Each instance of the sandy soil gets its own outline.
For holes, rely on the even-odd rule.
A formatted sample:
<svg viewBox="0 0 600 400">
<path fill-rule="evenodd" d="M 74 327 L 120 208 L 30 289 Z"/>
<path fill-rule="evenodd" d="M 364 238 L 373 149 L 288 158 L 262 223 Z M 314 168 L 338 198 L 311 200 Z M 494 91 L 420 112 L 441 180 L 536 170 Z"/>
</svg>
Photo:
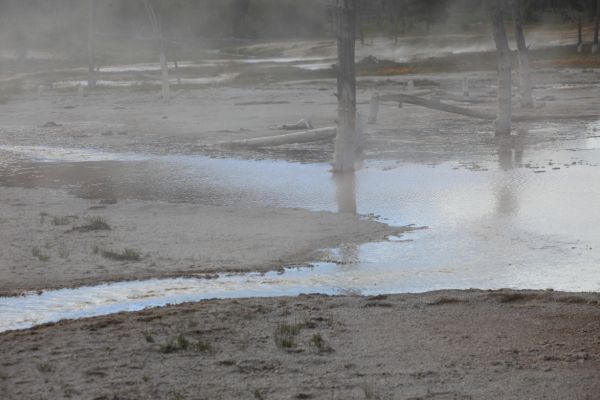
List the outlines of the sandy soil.
<svg viewBox="0 0 600 400">
<path fill-rule="evenodd" d="M 56 324 L 0 335 L 0 397 L 8 399 L 361 399 L 596 399 L 600 390 L 600 296 L 596 294 L 576 294 L 545 292 L 511 292 L 448 291 L 416 295 L 393 295 L 370 298 L 310 296 L 283 298 L 212 301 Z"/>
<path fill-rule="evenodd" d="M 5 188 L 0 189 L 0 293 L 4 295 L 25 291 L 74 286 L 110 281 L 204 274 L 217 272 L 264 271 L 282 268 L 287 265 L 317 261 L 326 254 L 318 250 L 336 247 L 342 244 L 384 240 L 386 236 L 399 233 L 403 229 L 396 229 L 349 214 L 320 213 L 294 209 L 240 209 L 184 204 L 132 201 L 122 201 L 115 204 L 79 199 L 57 190 Z M 122 261 L 109 259 L 103 252 L 108 251 L 120 252 L 128 248 L 140 254 L 140 261 Z M 111 230 L 80 231 L 96 217 L 104 218 Z"/>
</svg>

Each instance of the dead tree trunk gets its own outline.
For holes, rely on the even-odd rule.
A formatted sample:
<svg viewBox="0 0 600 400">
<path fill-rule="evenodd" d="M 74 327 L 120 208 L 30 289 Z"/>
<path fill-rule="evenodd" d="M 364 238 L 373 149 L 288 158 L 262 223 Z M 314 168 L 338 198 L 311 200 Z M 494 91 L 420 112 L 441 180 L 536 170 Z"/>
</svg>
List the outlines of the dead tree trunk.
<svg viewBox="0 0 600 400">
<path fill-rule="evenodd" d="M 364 14 L 366 9 L 366 5 L 365 0 L 358 0 L 357 9 L 356 7 L 357 17 L 357 32 L 360 39 L 361 45 L 363 46 L 365 45 L 364 22 Z"/>
<path fill-rule="evenodd" d="M 505 28 L 503 15 L 506 8 L 505 0 L 489 0 L 491 18 L 493 27 L 493 34 L 497 52 L 498 76 L 498 113 L 495 125 L 496 135 L 508 135 L 511 131 L 511 98 L 512 94 L 511 87 L 511 64 L 510 51 Z"/>
<path fill-rule="evenodd" d="M 337 43 L 338 63 L 337 74 L 338 118 L 338 132 L 335 143 L 335 150 L 333 166 L 334 172 L 345 172 L 354 171 L 356 152 L 356 85 L 355 62 L 356 18 L 356 0 L 336 0 L 335 9 L 337 32 Z"/>
<path fill-rule="evenodd" d="M 594 37 L 592 47 L 592 54 L 594 54 L 598 52 L 599 48 L 599 41 L 600 19 L 600 0 L 596 0 L 596 11 L 594 27 Z"/>
<path fill-rule="evenodd" d="M 162 88 L 162 96 L 163 100 L 168 101 L 170 97 L 170 90 L 169 79 L 168 64 L 166 54 L 165 42 L 163 32 L 161 15 L 156 13 L 152 5 L 149 0 L 144 0 L 144 3 L 150 24 L 151 24 L 153 34 L 153 38 L 155 45 L 159 51 L 160 57 Z"/>
<path fill-rule="evenodd" d="M 88 59 L 88 89 L 94 89 L 96 85 L 95 70 L 95 57 L 94 53 L 95 47 L 95 32 L 96 28 L 95 23 L 95 0 L 88 0 L 88 7 L 89 5 L 88 16 L 89 19 L 88 24 L 88 40 L 87 53 Z"/>
<path fill-rule="evenodd" d="M 583 51 L 583 41 L 582 22 L 582 16 L 581 12 L 578 12 L 578 17 L 577 15 L 578 21 L 578 35 L 577 52 L 580 53 Z"/>
<path fill-rule="evenodd" d="M 532 86 L 528 50 L 523 29 L 523 19 L 520 5 L 520 1 L 515 0 L 511 0 L 512 13 L 515 31 L 515 35 L 518 49 L 519 66 L 520 86 L 521 106 L 524 108 L 533 108 Z"/>
<path fill-rule="evenodd" d="M 166 52 L 164 38 L 162 32 L 162 21 L 160 16 L 158 16 L 158 24 L 159 26 L 158 31 L 160 55 L 161 75 L 162 98 L 165 100 L 169 100 L 170 96 L 170 88 L 169 79 L 168 64 L 166 56 Z"/>
<path fill-rule="evenodd" d="M 353 172 L 348 174 L 338 174 L 333 177 L 336 188 L 336 197 L 338 209 L 338 213 L 342 213 L 357 214 L 356 186 L 355 175 Z"/>
<path fill-rule="evenodd" d="M 336 127 L 328 127 L 324 128 L 316 129 L 275 136 L 252 138 L 253 139 L 238 140 L 218 143 L 218 146 L 228 148 L 257 148 L 268 147 L 291 144 L 307 143 L 332 139 L 336 137 L 337 133 Z"/>
</svg>

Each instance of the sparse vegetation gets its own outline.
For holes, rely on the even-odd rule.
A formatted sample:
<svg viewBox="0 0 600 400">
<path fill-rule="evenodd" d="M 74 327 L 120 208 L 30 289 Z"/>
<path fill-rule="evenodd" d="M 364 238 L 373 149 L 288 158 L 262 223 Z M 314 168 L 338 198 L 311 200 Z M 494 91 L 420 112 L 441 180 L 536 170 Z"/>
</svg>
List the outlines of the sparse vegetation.
<svg viewBox="0 0 600 400">
<path fill-rule="evenodd" d="M 175 392 L 171 392 L 169 399 L 172 400 L 184 400 L 185 398 L 185 397 L 182 393 L 178 391 L 173 391 Z"/>
<path fill-rule="evenodd" d="M 71 217 L 65 216 L 62 217 L 54 216 L 51 221 L 52 225 L 57 226 L 65 226 L 70 224 L 71 222 Z"/>
<path fill-rule="evenodd" d="M 43 253 L 42 250 L 37 247 L 33 247 L 31 251 L 32 255 L 42 262 L 48 262 L 51 258 L 50 256 Z"/>
<path fill-rule="evenodd" d="M 544 296 L 537 293 L 530 293 L 514 292 L 510 291 L 506 292 L 500 291 L 498 292 L 494 292 L 489 294 L 489 298 L 496 300 L 503 303 L 509 303 L 514 302 L 525 301 L 538 300 Z"/>
<path fill-rule="evenodd" d="M 429 305 L 440 305 L 458 303 L 462 302 L 464 301 L 457 298 L 456 298 L 445 296 L 441 296 L 427 303 Z"/>
<path fill-rule="evenodd" d="M 51 364 L 47 363 L 39 363 L 41 364 L 37 364 L 37 370 L 42 373 L 49 373 L 54 371 L 54 368 Z"/>
<path fill-rule="evenodd" d="M 109 259 L 117 261 L 141 261 L 141 255 L 136 251 L 132 249 L 126 248 L 121 251 L 105 250 L 98 250 L 103 257 Z"/>
<path fill-rule="evenodd" d="M 317 333 L 312 336 L 309 342 L 309 345 L 311 349 L 317 353 L 321 354 L 324 353 L 330 353 L 334 351 L 334 349 L 325 341 L 321 335 Z"/>
<path fill-rule="evenodd" d="M 212 352 L 213 348 L 211 344 L 207 342 L 202 340 L 198 340 L 197 342 L 191 342 L 184 334 L 180 334 L 173 339 L 170 339 L 166 342 L 160 345 L 159 352 L 165 354 L 169 354 L 174 353 L 179 351 L 192 350 L 198 352 Z M 152 343 L 154 342 L 154 338 L 145 331 L 144 335 L 147 342 Z"/>
<path fill-rule="evenodd" d="M 102 231 L 111 230 L 111 227 L 103 217 L 94 217 L 87 220 L 85 225 L 80 226 L 73 228 L 73 231 L 80 232 Z"/>
<path fill-rule="evenodd" d="M 289 325 L 279 325 L 276 329 L 274 333 L 274 340 L 277 347 L 285 349 L 295 347 L 295 342 L 294 338 L 297 333 L 296 331 L 292 329 Z"/>
<path fill-rule="evenodd" d="M 60 258 L 64 259 L 68 259 L 70 257 L 70 253 L 69 250 L 64 247 L 60 247 L 58 250 L 58 254 Z"/>
<path fill-rule="evenodd" d="M 259 400 L 261 400 L 265 399 L 265 398 L 262 393 L 259 389 L 255 389 L 253 393 L 254 397 Z"/>
<path fill-rule="evenodd" d="M 213 348 L 210 343 L 206 342 L 202 340 L 198 340 L 193 346 L 193 348 L 195 351 L 202 352 L 212 352 L 213 350 Z"/>
<path fill-rule="evenodd" d="M 148 331 L 144 331 L 143 334 L 145 339 L 147 343 L 154 343 L 155 341 L 153 335 L 149 332 Z"/>
<path fill-rule="evenodd" d="M 275 330 L 274 335 L 274 339 L 275 343 L 278 348 L 292 348 L 296 346 L 295 340 L 295 336 L 297 336 L 303 328 L 312 327 L 311 319 L 305 318 L 302 322 L 290 324 L 287 323 L 279 324 Z"/>
<path fill-rule="evenodd" d="M 183 334 L 179 334 L 175 339 L 170 339 L 165 343 L 160 346 L 159 351 L 164 354 L 168 354 L 176 352 L 182 350 L 187 350 L 191 344 L 188 340 Z"/>
<path fill-rule="evenodd" d="M 364 384 L 362 388 L 365 399 L 370 400 L 376 400 L 380 399 L 380 398 L 371 386 L 367 384 Z"/>
</svg>

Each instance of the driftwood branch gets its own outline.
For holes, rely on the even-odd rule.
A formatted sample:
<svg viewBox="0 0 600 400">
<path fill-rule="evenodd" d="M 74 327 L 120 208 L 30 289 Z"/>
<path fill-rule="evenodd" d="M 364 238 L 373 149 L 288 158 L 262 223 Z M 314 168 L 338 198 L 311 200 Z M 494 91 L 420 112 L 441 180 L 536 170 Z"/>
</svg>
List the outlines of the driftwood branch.
<svg viewBox="0 0 600 400">
<path fill-rule="evenodd" d="M 496 119 L 496 115 L 492 113 L 470 109 L 448 104 L 433 100 L 429 100 L 421 97 L 403 94 L 397 94 L 389 95 L 380 96 L 380 100 L 385 101 L 392 101 L 417 105 L 427 108 L 433 109 L 466 116 L 474 118 L 492 121 Z"/>
<path fill-rule="evenodd" d="M 420 97 L 403 94 L 388 94 L 380 96 L 380 101 L 391 101 L 418 105 L 423 107 L 446 112 L 489 121 L 496 121 L 496 116 L 494 113 L 466 108 Z M 512 117 L 512 122 L 539 122 L 555 120 L 584 119 L 600 119 L 600 114 L 517 114 Z"/>
<path fill-rule="evenodd" d="M 326 127 L 323 128 L 281 135 L 240 140 L 218 143 L 216 146 L 230 148 L 256 148 L 283 145 L 287 144 L 306 143 L 336 138 L 337 133 L 337 127 Z"/>
</svg>

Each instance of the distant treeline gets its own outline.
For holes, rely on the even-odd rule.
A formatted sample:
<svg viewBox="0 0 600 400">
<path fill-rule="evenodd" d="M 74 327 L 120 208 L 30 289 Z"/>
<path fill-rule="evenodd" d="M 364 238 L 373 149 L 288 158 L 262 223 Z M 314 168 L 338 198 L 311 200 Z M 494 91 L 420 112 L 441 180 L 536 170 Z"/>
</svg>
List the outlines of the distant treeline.
<svg viewBox="0 0 600 400">
<path fill-rule="evenodd" d="M 335 0 L 152 0 L 156 8 L 162 16 L 165 34 L 170 38 L 181 38 L 186 40 L 201 39 L 207 40 L 305 38 L 330 36 L 332 28 L 332 5 Z M 136 38 L 149 35 L 149 26 L 141 0 L 0 0 L 0 30 L 4 39 L 44 46 L 58 43 L 62 46 L 79 43 L 87 31 L 89 14 L 89 1 L 93 1 L 98 34 L 107 36 Z M 386 35 L 392 37 L 407 33 L 424 33 L 433 31 L 457 32 L 481 29 L 488 23 L 485 17 L 485 0 L 357 0 L 360 35 Z M 548 21 L 574 23 L 581 17 L 585 23 L 593 20 L 600 0 L 517 0 L 523 8 L 523 13 L 528 23 L 540 23 Z"/>
</svg>

